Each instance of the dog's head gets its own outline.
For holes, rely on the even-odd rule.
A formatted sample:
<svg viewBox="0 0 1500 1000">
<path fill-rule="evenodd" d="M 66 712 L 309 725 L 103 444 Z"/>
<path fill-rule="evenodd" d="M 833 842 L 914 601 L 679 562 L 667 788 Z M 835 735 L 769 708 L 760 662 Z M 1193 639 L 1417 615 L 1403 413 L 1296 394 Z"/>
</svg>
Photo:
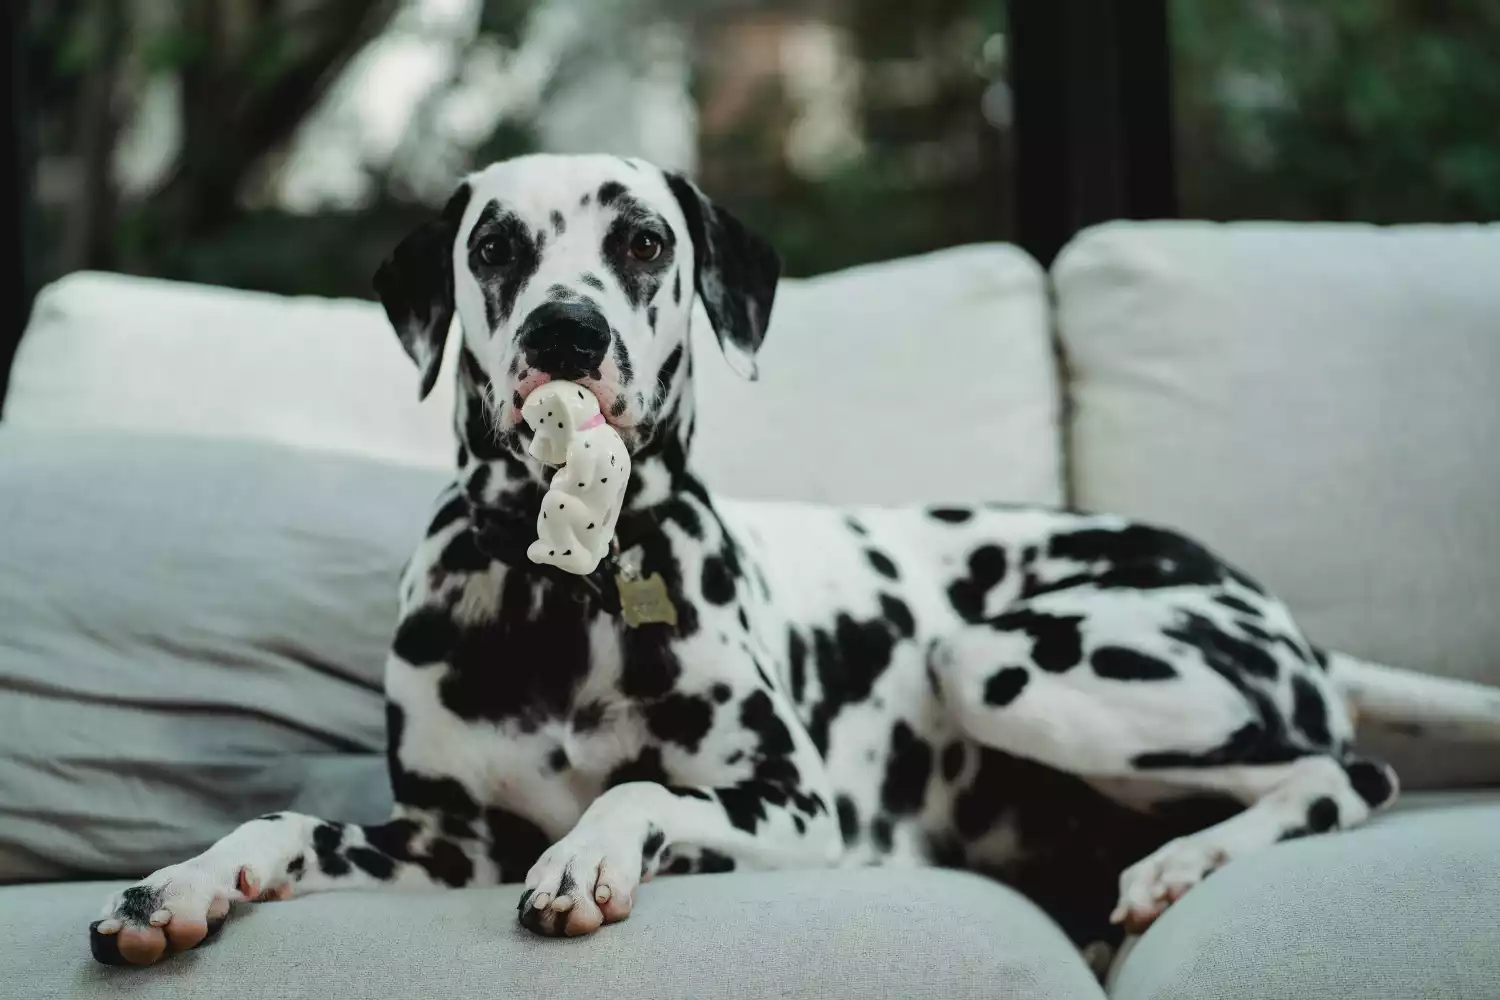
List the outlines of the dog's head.
<svg viewBox="0 0 1500 1000">
<path fill-rule="evenodd" d="M 419 367 L 424 398 L 437 379 L 445 337 L 456 309 L 465 350 L 461 365 L 482 395 L 492 429 L 504 441 L 522 424 L 522 409 L 529 392 L 552 379 L 575 381 L 594 394 L 605 417 L 634 448 L 679 416 L 681 401 L 689 398 L 689 328 L 695 295 L 700 297 L 730 366 L 751 379 L 772 306 L 781 265 L 768 245 L 684 178 L 637 161 L 605 156 L 532 155 L 497 163 L 471 175 L 459 186 L 438 218 L 424 224 L 400 243 L 375 274 L 375 287 L 403 346 Z"/>
</svg>

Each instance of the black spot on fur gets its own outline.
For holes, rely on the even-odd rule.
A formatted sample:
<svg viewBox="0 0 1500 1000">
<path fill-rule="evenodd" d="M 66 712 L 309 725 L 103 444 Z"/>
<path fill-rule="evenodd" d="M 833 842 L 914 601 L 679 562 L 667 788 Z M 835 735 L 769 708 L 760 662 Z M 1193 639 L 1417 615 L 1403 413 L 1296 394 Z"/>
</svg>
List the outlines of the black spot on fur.
<svg viewBox="0 0 1500 1000">
<path fill-rule="evenodd" d="M 466 516 L 468 509 L 468 505 L 463 495 L 456 495 L 450 499 L 437 511 L 429 525 L 427 532 L 428 537 L 435 535 L 447 528 L 460 519 Z M 463 465 L 466 461 L 466 456 L 461 458 L 458 464 Z"/>
<path fill-rule="evenodd" d="M 856 808 L 851 798 L 847 795 L 840 794 L 836 798 L 836 808 L 841 834 L 846 845 L 851 845 L 857 840 L 859 833 L 859 822 Z"/>
<path fill-rule="evenodd" d="M 1231 574 L 1223 563 L 1197 543 L 1177 533 L 1146 525 L 1134 524 L 1121 529 L 1090 528 L 1054 536 L 1049 542 L 1048 553 L 1051 558 L 1082 563 L 1087 566 L 1080 579 L 1072 580 L 1070 584 L 1086 580 L 1102 588 L 1148 589 L 1181 586 L 1209 587 L 1220 583 L 1227 578 L 1239 580 L 1239 574 Z"/>
<path fill-rule="evenodd" d="M 604 290 L 606 286 L 601 278 L 590 272 L 586 272 L 580 276 L 580 281 L 585 284 L 597 290 Z"/>
<path fill-rule="evenodd" d="M 806 676 L 807 644 L 797 631 L 788 629 L 788 664 L 791 699 L 796 703 L 801 703 L 804 697 Z"/>
<path fill-rule="evenodd" d="M 714 796 L 705 790 L 688 786 L 669 786 L 667 790 L 674 795 L 680 798 L 693 799 L 704 801 L 714 801 Z"/>
<path fill-rule="evenodd" d="M 872 843 L 880 853 L 889 853 L 893 843 L 893 827 L 892 820 L 886 816 L 878 816 L 872 821 L 870 829 Z"/>
<path fill-rule="evenodd" d="M 533 822 L 509 810 L 491 807 L 485 811 L 485 820 L 489 833 L 489 857 L 500 869 L 502 881 L 511 882 L 523 880 L 536 861 L 551 845 L 551 839 Z"/>
<path fill-rule="evenodd" d="M 871 548 L 866 550 L 865 554 L 872 567 L 881 575 L 892 580 L 899 580 L 899 572 L 894 562 L 887 555 L 875 549 Z"/>
<path fill-rule="evenodd" d="M 560 211 L 554 210 L 551 213 L 550 218 L 555 234 L 559 236 L 563 234 L 566 230 L 566 224 L 565 219 Z"/>
<path fill-rule="evenodd" d="M 469 267 L 483 294 L 489 330 L 496 330 L 511 317 L 517 298 L 540 267 L 541 250 L 534 235 L 516 214 L 502 209 L 498 201 L 492 199 L 482 210 L 468 238 Z M 480 248 L 491 239 L 508 248 L 509 258 L 503 266 L 493 267 L 484 263 L 480 255 Z"/>
<path fill-rule="evenodd" d="M 1026 633 L 1032 640 L 1032 660 L 1040 669 L 1056 673 L 1066 671 L 1078 665 L 1082 658 L 1082 643 L 1079 626 L 1083 619 L 1079 616 L 1047 614 L 1027 609 L 1008 612 L 989 623 L 997 631 L 1017 631 Z"/>
<path fill-rule="evenodd" d="M 398 704 L 388 701 L 386 705 L 387 759 L 388 774 L 395 801 L 399 804 L 433 812 L 442 816 L 446 827 L 457 834 L 473 835 L 468 825 L 479 816 L 479 807 L 461 783 L 451 777 L 436 777 L 420 774 L 405 768 L 400 756 L 405 727 L 405 713 Z"/>
<path fill-rule="evenodd" d="M 396 865 L 390 857 L 369 847 L 357 846 L 348 849 L 345 853 L 347 860 L 376 879 L 386 881 L 393 877 Z"/>
<path fill-rule="evenodd" d="M 732 696 L 732 691 L 728 684 L 720 682 L 714 684 L 710 690 L 710 695 L 715 703 L 722 704 L 728 701 Z"/>
<path fill-rule="evenodd" d="M 439 697 L 445 707 L 463 720 L 514 721 L 535 725 L 544 719 L 562 718 L 572 706 L 575 690 L 592 663 L 588 623 L 593 612 L 589 605 L 576 599 L 574 589 L 562 583 L 520 571 L 505 573 L 493 619 L 459 629 L 449 660 L 450 668 L 439 683 Z M 547 664 L 545 671 L 532 668 L 538 662 Z"/>
<path fill-rule="evenodd" d="M 899 815 L 917 812 L 922 808 L 933 761 L 933 753 L 930 745 L 916 735 L 906 722 L 898 721 L 893 728 L 886 772 L 882 786 L 882 804 L 888 813 Z"/>
<path fill-rule="evenodd" d="M 598 191 L 597 196 L 600 205 L 606 207 L 610 206 L 621 196 L 627 192 L 623 184 L 613 181 L 609 181 L 602 184 Z"/>
<path fill-rule="evenodd" d="M 446 545 L 440 557 L 440 565 L 449 572 L 471 574 L 482 572 L 490 567 L 491 559 L 481 551 L 476 541 L 476 534 L 471 530 L 464 530 L 457 533 Z"/>
<path fill-rule="evenodd" d="M 1340 811 L 1336 801 L 1328 796 L 1320 796 L 1310 804 L 1307 813 L 1307 825 L 1309 830 L 1314 833 L 1320 833 L 1335 829 L 1340 825 Z"/>
<path fill-rule="evenodd" d="M 712 604 L 719 606 L 727 605 L 735 596 L 735 581 L 724 558 L 718 555 L 709 555 L 703 562 L 701 586 L 703 597 Z"/>
<path fill-rule="evenodd" d="M 653 863 L 665 844 L 665 835 L 662 830 L 654 826 L 648 826 L 648 831 L 642 846 L 643 859 L 648 865 Z"/>
<path fill-rule="evenodd" d="M 691 859 L 685 856 L 679 856 L 674 858 L 670 864 L 664 871 L 668 874 L 689 874 L 692 870 L 692 864 Z"/>
<path fill-rule="evenodd" d="M 656 305 L 650 305 L 647 310 L 647 316 L 648 326 L 654 331 L 656 328 L 658 311 Z"/>
<path fill-rule="evenodd" d="M 1123 681 L 1144 680 L 1166 680 L 1178 676 L 1171 664 L 1157 657 L 1124 647 L 1116 646 L 1105 646 L 1093 651 L 1090 657 L 1090 663 L 1095 673 L 1104 678 Z"/>
<path fill-rule="evenodd" d="M 704 848 L 700 850 L 698 865 L 698 872 L 702 874 L 724 873 L 733 871 L 735 867 L 735 861 L 728 856 L 708 848 Z"/>
<path fill-rule="evenodd" d="M 1371 760 L 1356 758 L 1343 763 L 1343 768 L 1355 792 L 1373 809 L 1384 805 L 1394 797 L 1396 790 L 1389 768 Z"/>
<path fill-rule="evenodd" d="M 571 721 L 572 728 L 579 733 L 587 733 L 596 730 L 602 722 L 605 712 L 605 705 L 598 701 L 592 701 L 581 706 L 574 711 Z"/>
<path fill-rule="evenodd" d="M 1332 742 L 1324 700 L 1319 690 L 1303 676 L 1294 675 L 1291 680 L 1293 700 L 1293 723 L 1316 747 L 1329 748 Z"/>
<path fill-rule="evenodd" d="M 959 615 L 969 622 L 980 622 L 984 617 L 986 595 L 1005 578 L 1008 567 L 1008 561 L 1005 550 L 995 545 L 986 545 L 974 550 L 968 561 L 968 576 L 954 581 L 949 587 L 948 594 L 950 602 Z"/>
<path fill-rule="evenodd" d="M 1180 623 L 1162 630 L 1164 635 L 1197 649 L 1203 656 L 1206 663 L 1233 683 L 1240 672 L 1267 679 L 1275 679 L 1278 674 L 1278 667 L 1275 659 L 1262 645 L 1227 634 L 1206 617 L 1188 612 L 1182 615 Z"/>
<path fill-rule="evenodd" d="M 941 758 L 941 769 L 944 779 L 950 782 L 955 781 L 961 772 L 965 761 L 965 750 L 963 742 L 955 741 L 944 748 Z"/>
<path fill-rule="evenodd" d="M 343 844 L 344 832 L 341 824 L 323 823 L 313 830 L 313 847 L 318 865 L 323 874 L 330 877 L 336 877 L 348 874 L 352 868 L 345 856 L 339 853 Z"/>
<path fill-rule="evenodd" d="M 550 751 L 547 758 L 547 767 L 553 772 L 561 772 L 567 770 L 570 765 L 569 759 L 565 749 L 560 746 Z"/>
<path fill-rule="evenodd" d="M 409 614 L 398 626 L 392 645 L 393 652 L 404 661 L 414 666 L 426 666 L 444 661 L 450 654 L 457 640 L 457 628 L 448 612 L 437 608 L 421 607 Z"/>
<path fill-rule="evenodd" d="M 1214 600 L 1218 603 L 1241 613 L 1253 615 L 1259 613 L 1255 607 L 1248 602 L 1236 596 L 1229 594 L 1221 593 L 1214 596 Z"/>
<path fill-rule="evenodd" d="M 844 518 L 844 522 L 850 531 L 859 536 L 868 536 L 869 533 L 867 529 L 861 522 L 851 515 Z"/>
<path fill-rule="evenodd" d="M 662 761 L 662 755 L 660 747 L 647 747 L 634 759 L 618 766 L 606 777 L 605 784 L 606 788 L 625 783 L 641 781 L 667 785 L 669 780 Z"/>
<path fill-rule="evenodd" d="M 672 295 L 674 303 L 681 303 L 681 275 L 680 271 L 674 271 Z"/>
<path fill-rule="evenodd" d="M 669 354 L 663 365 L 658 377 L 659 391 L 664 395 L 673 384 L 685 356 L 684 346 L 678 343 Z"/>
<path fill-rule="evenodd" d="M 114 914 L 122 920 L 139 925 L 148 925 L 151 914 L 161 908 L 160 904 L 163 894 L 161 890 L 145 886 L 133 886 L 123 891 L 121 902 Z"/>
<path fill-rule="evenodd" d="M 909 639 L 915 635 L 915 621 L 908 605 L 899 598 L 883 593 L 879 598 L 883 617 L 894 626 L 900 635 Z"/>
<path fill-rule="evenodd" d="M 898 636 L 890 624 L 880 619 L 861 621 L 847 614 L 839 614 L 832 630 L 818 629 L 813 630 L 814 663 L 820 680 L 822 701 L 814 707 L 808 721 L 808 731 L 820 752 L 826 752 L 830 725 L 845 706 L 868 700 L 875 683 L 889 666 Z"/>
<path fill-rule="evenodd" d="M 363 828 L 365 839 L 372 849 L 399 862 L 415 863 L 421 867 L 435 880 L 452 887 L 465 886 L 473 877 L 473 864 L 457 845 L 445 838 L 433 839 L 425 851 L 419 853 L 412 848 L 421 829 L 414 820 L 402 819 Z"/>
<path fill-rule="evenodd" d="M 1001 707 L 1009 705 L 1019 696 L 1029 681 L 1029 674 L 1026 669 L 1016 666 L 1008 666 L 1000 669 L 988 679 L 985 685 L 984 698 L 986 704 Z"/>
<path fill-rule="evenodd" d="M 305 855 L 299 854 L 288 863 L 286 870 L 286 874 L 295 880 L 300 880 L 305 870 Z"/>
<path fill-rule="evenodd" d="M 962 524 L 972 519 L 973 513 L 972 509 L 958 508 L 934 508 L 927 511 L 929 516 L 939 521 L 951 524 Z"/>
<path fill-rule="evenodd" d="M 645 713 L 647 722 L 651 732 L 657 739 L 683 746 L 689 751 L 696 753 L 703 738 L 712 726 L 714 711 L 712 704 L 701 696 L 675 693 L 647 706 Z"/>
</svg>

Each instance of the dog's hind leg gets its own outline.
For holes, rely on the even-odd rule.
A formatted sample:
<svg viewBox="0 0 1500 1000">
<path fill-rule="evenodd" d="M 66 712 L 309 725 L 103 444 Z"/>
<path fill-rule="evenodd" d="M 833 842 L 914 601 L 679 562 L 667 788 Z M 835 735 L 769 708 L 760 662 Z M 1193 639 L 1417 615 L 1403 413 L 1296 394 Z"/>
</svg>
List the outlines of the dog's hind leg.
<svg viewBox="0 0 1500 1000">
<path fill-rule="evenodd" d="M 343 824 L 294 813 L 272 813 L 243 824 L 195 857 L 159 871 L 106 899 L 101 918 L 90 925 L 90 947 L 95 958 L 107 964 L 149 965 L 173 952 L 193 948 L 221 928 L 232 902 L 286 899 L 295 893 L 392 884 L 461 885 L 473 875 L 473 864 L 453 841 L 418 837 L 418 823 L 403 818 L 371 827 Z"/>
<path fill-rule="evenodd" d="M 1121 873 L 1119 902 L 1110 919 L 1133 933 L 1140 933 L 1174 902 L 1206 876 L 1231 861 L 1287 839 L 1355 827 L 1396 796 L 1395 776 L 1386 765 L 1354 756 L 1342 762 L 1327 756 L 1310 756 L 1284 764 L 1218 768 L 1197 776 L 1194 784 L 1199 787 L 1219 785 L 1221 790 L 1250 803 L 1243 812 L 1204 830 L 1172 840 Z"/>
</svg>

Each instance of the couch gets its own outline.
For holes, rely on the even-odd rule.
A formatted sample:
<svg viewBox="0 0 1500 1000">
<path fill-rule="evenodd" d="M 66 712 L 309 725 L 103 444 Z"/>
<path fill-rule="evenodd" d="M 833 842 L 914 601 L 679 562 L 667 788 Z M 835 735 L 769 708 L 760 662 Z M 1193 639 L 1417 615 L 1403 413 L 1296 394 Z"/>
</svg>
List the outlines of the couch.
<svg viewBox="0 0 1500 1000">
<path fill-rule="evenodd" d="M 243 819 L 279 807 L 371 822 L 386 812 L 380 679 L 399 573 L 454 456 L 450 389 L 418 404 L 415 377 L 374 303 L 285 298 L 83 272 L 43 290 L 14 364 L 0 426 L 0 933 L 0 998 L 173 997 L 858 997 L 1491 999 L 1500 996 L 1500 748 L 1370 731 L 1367 745 L 1395 762 L 1407 788 L 1399 806 L 1356 831 L 1293 841 L 1228 864 L 1121 952 L 1102 987 L 1055 926 L 1017 893 L 972 874 L 898 869 L 666 877 L 645 888 L 631 920 L 582 941 L 539 940 L 515 924 L 515 887 L 424 893 L 345 893 L 243 907 L 215 941 L 148 970 L 101 967 L 88 956 L 86 927 L 110 886 L 196 852 Z M 757 384 L 737 382 L 704 339 L 700 344 L 698 468 L 726 495 L 862 503 L 1000 499 L 1116 511 L 1181 526 L 1283 594 L 1317 642 L 1437 674 L 1500 683 L 1500 392 L 1500 228 L 1118 222 L 1080 233 L 1048 273 L 1014 246 L 980 244 L 783 284 Z M 942 435 L 911 418 L 918 398 L 948 408 Z M 830 449 L 804 430 L 808 424 L 862 427 Z"/>
</svg>

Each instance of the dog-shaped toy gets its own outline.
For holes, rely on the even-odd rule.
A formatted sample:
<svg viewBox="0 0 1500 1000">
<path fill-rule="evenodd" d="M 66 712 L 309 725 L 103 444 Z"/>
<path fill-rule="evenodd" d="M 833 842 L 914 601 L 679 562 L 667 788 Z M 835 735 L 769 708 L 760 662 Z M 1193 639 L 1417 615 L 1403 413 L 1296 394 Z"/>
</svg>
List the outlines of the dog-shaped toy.
<svg viewBox="0 0 1500 1000">
<path fill-rule="evenodd" d="M 534 563 L 551 565 L 573 574 L 590 575 L 609 551 L 630 473 L 630 455 L 617 432 L 607 424 L 595 395 L 568 381 L 553 380 L 532 391 L 523 404 L 522 416 L 534 434 L 528 453 L 543 464 L 563 466 L 552 478 L 537 520 L 538 539 L 528 548 L 528 558 Z"/>
</svg>

